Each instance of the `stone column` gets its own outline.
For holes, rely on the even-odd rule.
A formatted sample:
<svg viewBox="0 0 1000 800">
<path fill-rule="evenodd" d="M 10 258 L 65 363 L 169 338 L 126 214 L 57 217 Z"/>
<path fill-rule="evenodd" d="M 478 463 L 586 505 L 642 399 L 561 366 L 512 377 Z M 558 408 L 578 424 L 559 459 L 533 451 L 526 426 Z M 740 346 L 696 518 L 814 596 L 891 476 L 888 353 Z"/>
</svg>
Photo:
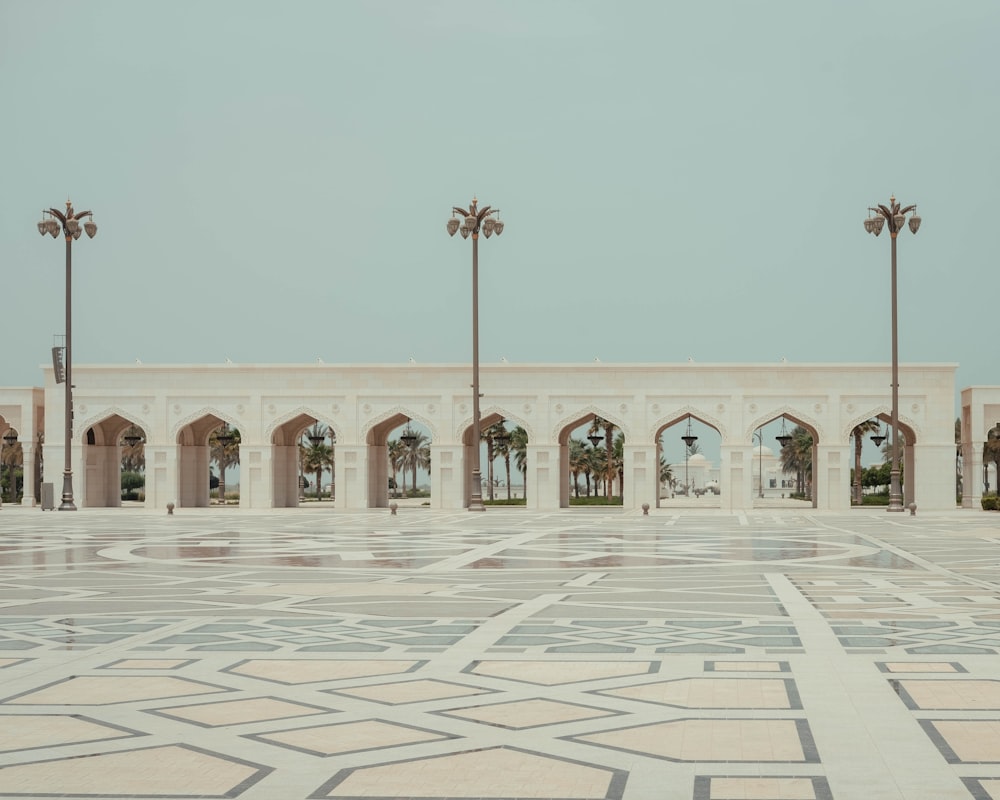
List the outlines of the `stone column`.
<svg viewBox="0 0 1000 800">
<path fill-rule="evenodd" d="M 558 509 L 564 502 L 568 506 L 569 494 L 568 482 L 563 488 L 561 478 L 561 448 L 557 445 L 537 445 L 529 443 L 526 448 L 527 468 L 525 478 L 525 492 L 527 509 Z"/>
<path fill-rule="evenodd" d="M 723 510 L 740 511 L 751 509 L 753 505 L 752 472 L 751 461 L 753 454 L 753 447 L 749 445 L 729 445 L 723 444 L 720 451 L 720 505 Z"/>
<path fill-rule="evenodd" d="M 623 499 L 623 509 L 639 509 L 645 502 L 652 508 L 656 508 L 659 492 L 659 466 L 657 462 L 658 449 L 655 443 L 630 445 L 626 442 L 623 449 L 624 472 Z"/>
<path fill-rule="evenodd" d="M 822 445 L 818 443 L 814 448 L 814 459 L 812 472 L 814 505 L 817 509 L 836 510 L 845 510 L 850 508 L 850 470 L 853 463 L 851 444 Z"/>
</svg>

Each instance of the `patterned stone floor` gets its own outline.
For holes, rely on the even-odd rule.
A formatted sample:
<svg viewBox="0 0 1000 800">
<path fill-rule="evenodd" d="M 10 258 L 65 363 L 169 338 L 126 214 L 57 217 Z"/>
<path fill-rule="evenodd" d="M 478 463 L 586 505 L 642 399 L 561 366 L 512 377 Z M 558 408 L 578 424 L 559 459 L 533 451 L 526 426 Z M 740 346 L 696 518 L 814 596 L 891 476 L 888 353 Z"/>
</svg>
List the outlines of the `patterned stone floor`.
<svg viewBox="0 0 1000 800">
<path fill-rule="evenodd" d="M 634 800 L 1000 800 L 1000 516 L 973 512 L 914 516 L 862 511 L 835 515 L 779 510 L 730 515 L 719 511 L 663 510 L 645 516 L 587 510 L 538 513 L 502 508 L 475 515 L 402 508 L 399 516 L 314 509 L 261 513 L 225 509 L 56 513 L 6 506 L 0 512 L 0 798 L 350 798 Z"/>
</svg>

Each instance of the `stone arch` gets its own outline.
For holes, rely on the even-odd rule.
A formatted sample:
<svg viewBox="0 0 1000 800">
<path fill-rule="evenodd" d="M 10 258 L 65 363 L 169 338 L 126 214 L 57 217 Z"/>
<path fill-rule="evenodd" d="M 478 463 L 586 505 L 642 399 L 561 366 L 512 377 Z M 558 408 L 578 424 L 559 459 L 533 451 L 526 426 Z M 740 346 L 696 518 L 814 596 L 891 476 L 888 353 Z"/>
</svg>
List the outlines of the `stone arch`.
<svg viewBox="0 0 1000 800">
<path fill-rule="evenodd" d="M 389 506 L 389 489 L 388 434 L 407 420 L 415 421 L 429 430 L 431 444 L 438 440 L 438 427 L 428 417 L 401 404 L 393 407 L 373 417 L 362 427 L 358 442 L 363 442 L 367 452 L 368 484 L 368 507 L 372 508 L 379 507 L 383 508 Z M 434 490 L 432 477 L 432 494 Z"/>
<path fill-rule="evenodd" d="M 429 418 L 422 414 L 413 412 L 408 406 L 398 405 L 375 416 L 362 426 L 359 441 L 367 443 L 371 445 L 375 443 L 372 438 L 375 433 L 375 439 L 379 438 L 378 432 L 386 434 L 391 430 L 398 426 L 397 418 L 406 418 L 418 422 L 429 430 L 432 441 L 437 441 L 438 435 L 437 425 Z M 396 423 L 388 426 L 384 424 L 391 421 Z"/>
<path fill-rule="evenodd" d="M 272 506 L 281 508 L 298 506 L 303 484 L 299 446 L 299 440 L 303 432 L 315 423 L 326 425 L 333 434 L 334 448 L 337 441 L 342 441 L 342 430 L 330 419 L 308 406 L 299 406 L 272 419 L 264 429 L 263 447 L 270 450 Z"/>
<path fill-rule="evenodd" d="M 891 407 L 884 404 L 869 409 L 868 413 L 851 418 L 849 422 L 841 428 L 841 441 L 849 440 L 855 427 L 868 419 L 877 419 L 891 425 Z M 898 423 L 903 433 L 908 445 L 917 442 L 919 429 L 915 421 L 906 414 L 898 414 Z"/>
<path fill-rule="evenodd" d="M 126 423 L 117 427 L 117 431 L 103 427 L 100 436 L 106 438 L 110 432 L 113 436 L 120 436 L 121 432 L 132 425 L 139 427 L 145 432 L 148 438 L 153 427 L 151 422 L 144 419 L 140 416 L 116 406 L 110 406 L 97 413 L 92 415 L 79 424 L 79 436 L 84 444 L 87 430 L 97 426 L 115 416 L 119 417 Z M 107 444 L 102 441 L 98 444 Z M 117 440 L 112 443 L 117 444 Z"/>
<path fill-rule="evenodd" d="M 176 422 L 171 428 L 170 437 L 177 444 L 178 490 L 177 502 L 180 507 L 210 507 L 210 465 L 211 457 L 209 439 L 212 432 L 222 424 L 227 424 L 240 432 L 241 436 L 245 434 L 245 425 L 234 416 L 211 406 L 206 406 Z"/>
<path fill-rule="evenodd" d="M 755 416 L 744 431 L 744 442 L 752 442 L 754 433 L 761 427 L 781 418 L 785 419 L 807 431 L 812 438 L 811 459 L 811 477 L 803 488 L 808 488 L 812 507 L 817 508 L 819 504 L 820 483 L 828 489 L 827 475 L 820 463 L 818 449 L 820 445 L 840 444 L 830 441 L 826 436 L 823 426 L 816 417 L 803 412 L 799 407 L 785 404 L 769 408 Z M 778 457 L 780 464 L 782 456 L 779 452 Z"/>
<path fill-rule="evenodd" d="M 471 500 L 470 491 L 473 484 L 472 475 L 472 419 L 471 415 L 463 419 L 456 430 L 456 438 L 461 444 L 463 471 L 463 504 L 467 506 Z M 510 412 L 507 407 L 497 404 L 492 404 L 480 409 L 481 430 L 501 420 L 514 423 L 524 429 L 529 443 L 534 443 L 534 428 L 519 414 Z M 486 458 L 481 456 L 480 465 L 482 479 L 488 482 L 489 465 Z M 483 490 L 483 498 L 486 499 L 489 487 Z M 480 442 L 480 447 L 485 446 Z"/>
<path fill-rule="evenodd" d="M 242 423 L 233 415 L 223 412 L 216 407 L 206 406 L 174 423 L 170 430 L 168 439 L 185 446 L 199 444 L 197 440 L 203 438 L 201 444 L 207 445 L 208 437 L 215 428 L 224 423 L 240 431 L 241 435 L 245 433 L 246 425 Z M 191 430 L 194 441 L 180 441 L 181 434 L 189 427 L 201 420 L 212 417 L 219 421 L 202 431 L 200 425 L 197 431 Z"/>
<path fill-rule="evenodd" d="M 561 446 L 566 444 L 569 432 L 585 422 L 590 417 L 599 417 L 607 420 L 621 430 L 626 440 L 631 438 L 631 432 L 621 416 L 610 413 L 594 404 L 589 404 L 574 412 L 563 415 L 552 429 L 551 434 L 553 441 L 558 442 Z M 555 410 L 559 412 L 558 405 Z"/>
<path fill-rule="evenodd" d="M 900 455 L 903 501 L 904 506 L 914 501 L 915 497 L 914 488 L 917 477 L 917 464 L 913 448 L 918 440 L 919 428 L 911 416 L 899 412 L 897 421 L 902 440 Z M 891 407 L 887 403 L 869 408 L 869 413 L 852 419 L 848 424 L 842 427 L 842 441 L 849 442 L 855 426 L 869 419 L 875 419 L 883 423 L 885 432 L 891 437 Z"/>
<path fill-rule="evenodd" d="M 77 437 L 82 449 L 82 470 L 80 476 L 79 492 L 85 507 L 120 507 L 122 503 L 121 497 L 122 453 L 120 442 L 121 434 L 134 425 L 142 430 L 148 442 L 152 424 L 138 416 L 117 406 L 109 406 L 85 419 L 79 426 Z"/>
<path fill-rule="evenodd" d="M 486 427 L 486 420 L 495 416 L 514 422 L 526 431 L 529 441 L 535 441 L 535 434 L 533 426 L 520 415 L 509 411 L 505 406 L 494 404 L 480 409 L 481 426 Z M 472 429 L 472 418 L 469 414 L 461 420 L 455 430 L 455 440 L 467 444 L 466 439 Z"/>
<path fill-rule="evenodd" d="M 272 443 L 278 429 L 283 427 L 300 416 L 310 417 L 317 422 L 325 425 L 332 430 L 337 441 L 343 441 L 343 428 L 327 415 L 322 414 L 310 406 L 299 406 L 272 419 L 266 426 L 264 430 L 263 440 L 265 444 Z M 309 427 L 308 423 L 305 427 Z"/>
<path fill-rule="evenodd" d="M 827 443 L 822 425 L 816 418 L 802 412 L 797 408 L 786 404 L 779 407 L 773 407 L 759 414 L 751 420 L 750 425 L 744 430 L 743 442 L 751 441 L 754 433 L 758 428 L 775 420 L 783 417 L 807 430 L 813 438 L 814 446 L 822 442 Z"/>
<path fill-rule="evenodd" d="M 685 404 L 664 415 L 659 416 L 649 431 L 650 440 L 655 444 L 655 467 L 650 476 L 652 496 L 656 498 L 656 506 L 661 507 L 660 458 L 663 453 L 661 440 L 666 429 L 686 422 L 689 418 L 697 421 L 719 434 L 721 446 L 727 443 L 729 436 L 729 428 L 720 418 L 697 405 Z M 687 480 L 687 452 L 685 448 L 684 466 L 685 470 L 684 482 L 681 481 L 680 462 L 670 464 L 674 474 L 674 483 L 671 487 L 671 498 L 673 498 L 673 490 L 678 483 L 684 490 L 677 489 L 677 504 L 681 505 L 692 502 L 700 507 L 717 507 L 721 506 L 720 493 L 724 489 L 731 492 L 731 487 L 725 486 L 726 478 L 721 461 L 718 466 L 719 478 L 718 484 L 707 481 L 712 473 L 707 464 L 700 469 L 705 483 L 698 488 L 697 479 L 691 480 L 691 485 L 685 488 L 684 484 Z M 700 457 L 693 455 L 692 462 Z M 693 488 L 702 494 L 692 493 Z M 725 410 L 720 402 L 720 412 Z"/>
<path fill-rule="evenodd" d="M 595 404 L 588 404 L 571 413 L 563 415 L 551 431 L 552 439 L 558 443 L 558 461 L 559 465 L 558 478 L 560 507 L 568 507 L 570 503 L 570 455 L 569 440 L 572 431 L 594 418 L 601 418 L 611 423 L 621 431 L 624 441 L 628 443 L 631 433 L 621 416 L 609 413 Z M 627 412 L 624 402 L 621 407 Z M 560 410 L 557 404 L 556 411 Z"/>
<path fill-rule="evenodd" d="M 729 435 L 728 428 L 719 418 L 695 406 L 687 405 L 677 409 L 669 414 L 660 416 L 649 430 L 649 441 L 657 443 L 664 430 L 688 418 L 689 416 L 718 431 L 723 441 L 727 441 Z"/>
</svg>

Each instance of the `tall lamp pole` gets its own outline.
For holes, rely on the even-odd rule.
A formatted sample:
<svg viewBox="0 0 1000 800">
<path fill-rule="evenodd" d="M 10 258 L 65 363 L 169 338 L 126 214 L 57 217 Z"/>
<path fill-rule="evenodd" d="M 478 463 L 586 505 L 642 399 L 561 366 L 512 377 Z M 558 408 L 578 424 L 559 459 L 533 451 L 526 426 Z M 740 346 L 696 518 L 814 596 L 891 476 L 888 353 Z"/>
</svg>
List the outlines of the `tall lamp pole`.
<svg viewBox="0 0 1000 800">
<path fill-rule="evenodd" d="M 887 224 L 891 238 L 891 296 L 892 402 L 891 417 L 892 435 L 890 481 L 889 512 L 903 512 L 900 473 L 898 415 L 898 336 L 897 313 L 897 236 L 907 223 L 906 215 L 912 212 L 908 222 L 909 230 L 916 235 L 922 220 L 916 213 L 916 204 L 902 207 L 892 195 L 888 206 L 880 204 L 874 207 L 869 207 L 870 216 L 864 221 L 864 230 L 877 236 L 881 233 L 883 226 Z"/>
<path fill-rule="evenodd" d="M 499 210 L 487 206 L 479 209 L 474 197 L 468 209 L 453 206 L 452 217 L 447 223 L 447 231 L 451 237 L 459 231 L 464 239 L 472 235 L 472 319 L 473 381 L 472 388 L 473 398 L 472 433 L 473 439 L 471 484 L 468 511 L 485 511 L 482 495 L 480 452 L 481 424 L 480 417 L 479 362 L 478 321 L 478 242 L 480 231 L 488 238 L 495 232 L 498 236 L 502 233 L 504 225 L 498 218 Z M 464 219 L 459 220 L 457 214 Z"/>
<path fill-rule="evenodd" d="M 763 447 L 762 438 L 762 432 L 759 428 L 752 436 L 758 440 L 758 459 L 759 463 L 758 472 L 758 495 L 760 499 L 764 497 L 762 478 L 762 451 Z"/>
<path fill-rule="evenodd" d="M 71 202 L 67 200 L 65 213 L 53 207 L 43 212 L 43 218 L 38 224 L 39 233 L 44 236 L 48 232 L 54 239 L 62 232 L 66 241 L 65 280 L 65 402 L 64 412 L 65 430 L 64 436 L 65 444 L 62 501 L 57 509 L 61 511 L 77 510 L 73 496 L 72 473 L 72 442 L 73 436 L 72 385 L 71 288 L 72 244 L 84 230 L 91 239 L 97 233 L 97 225 L 92 221 L 92 211 L 75 212 Z M 89 218 L 81 227 L 80 220 L 85 217 Z"/>
</svg>

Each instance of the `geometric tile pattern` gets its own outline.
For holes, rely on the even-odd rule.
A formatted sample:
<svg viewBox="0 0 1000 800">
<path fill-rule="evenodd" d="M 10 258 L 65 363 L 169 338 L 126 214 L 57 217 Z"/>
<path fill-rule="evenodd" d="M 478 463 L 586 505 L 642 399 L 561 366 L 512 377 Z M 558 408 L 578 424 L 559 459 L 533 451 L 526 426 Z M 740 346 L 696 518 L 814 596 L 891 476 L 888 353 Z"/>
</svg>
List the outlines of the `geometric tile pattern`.
<svg viewBox="0 0 1000 800">
<path fill-rule="evenodd" d="M 5 752 L 88 742 L 104 741 L 137 735 L 137 732 L 89 719 L 79 715 L 37 715 L 20 714 L 0 716 L 0 752 Z"/>
<path fill-rule="evenodd" d="M 793 680 L 746 678 L 690 678 L 646 684 L 595 692 L 597 694 L 630 699 L 687 709 L 801 709 Z"/>
<path fill-rule="evenodd" d="M 889 681 L 908 708 L 926 710 L 1000 710 L 1000 680 L 979 680 L 961 679 L 937 680 L 902 679 Z"/>
<path fill-rule="evenodd" d="M 616 715 L 620 712 L 549 700 L 542 698 L 534 698 L 481 706 L 476 706 L 437 712 L 441 715 L 470 720 L 496 726 L 515 730 Z"/>
<path fill-rule="evenodd" d="M 834 800 L 825 777 L 762 776 L 742 777 L 718 777 L 700 776 L 695 779 L 694 800 Z"/>
<path fill-rule="evenodd" d="M 549 513 L 491 508 L 485 516 L 400 508 L 400 515 L 307 508 L 261 512 L 188 508 L 175 515 L 121 509 L 52 516 L 27 508 L 5 508 L 0 548 L 0 795 L 27 797 L 238 797 L 244 800 L 296 797 L 552 798 L 826 800 L 860 797 L 1000 799 L 1000 582 L 993 517 L 979 512 L 915 517 L 872 512 L 815 514 L 790 501 L 789 508 L 739 514 L 660 509 L 644 516 L 586 510 Z"/>
<path fill-rule="evenodd" d="M 570 738 L 576 741 L 677 761 L 698 762 L 746 762 L 761 763 L 784 762 L 814 762 L 819 760 L 806 721 L 793 719 L 683 719 L 623 728 Z"/>
<path fill-rule="evenodd" d="M 349 722 L 247 735 L 247 738 L 257 739 L 263 742 L 280 745 L 323 757 L 383 749 L 419 743 L 424 743 L 456 738 L 450 735 L 375 719 Z"/>
<path fill-rule="evenodd" d="M 1000 763 L 1000 720 L 967 720 L 921 720 L 920 722 L 925 731 L 936 744 L 949 763 Z"/>
<path fill-rule="evenodd" d="M 6 796 L 12 796 L 137 797 L 235 797 L 269 773 L 271 768 L 185 745 L 167 745 L 127 752 L 103 753 L 0 767 L 0 783 Z"/>
<path fill-rule="evenodd" d="M 595 800 L 620 797 L 624 774 L 620 771 L 590 764 L 576 763 L 506 747 L 500 747 L 342 771 L 310 797 L 421 798 L 466 797 L 487 798 L 566 798 L 570 800 Z M 443 785 L 447 786 L 448 795 L 440 793 Z"/>
</svg>

